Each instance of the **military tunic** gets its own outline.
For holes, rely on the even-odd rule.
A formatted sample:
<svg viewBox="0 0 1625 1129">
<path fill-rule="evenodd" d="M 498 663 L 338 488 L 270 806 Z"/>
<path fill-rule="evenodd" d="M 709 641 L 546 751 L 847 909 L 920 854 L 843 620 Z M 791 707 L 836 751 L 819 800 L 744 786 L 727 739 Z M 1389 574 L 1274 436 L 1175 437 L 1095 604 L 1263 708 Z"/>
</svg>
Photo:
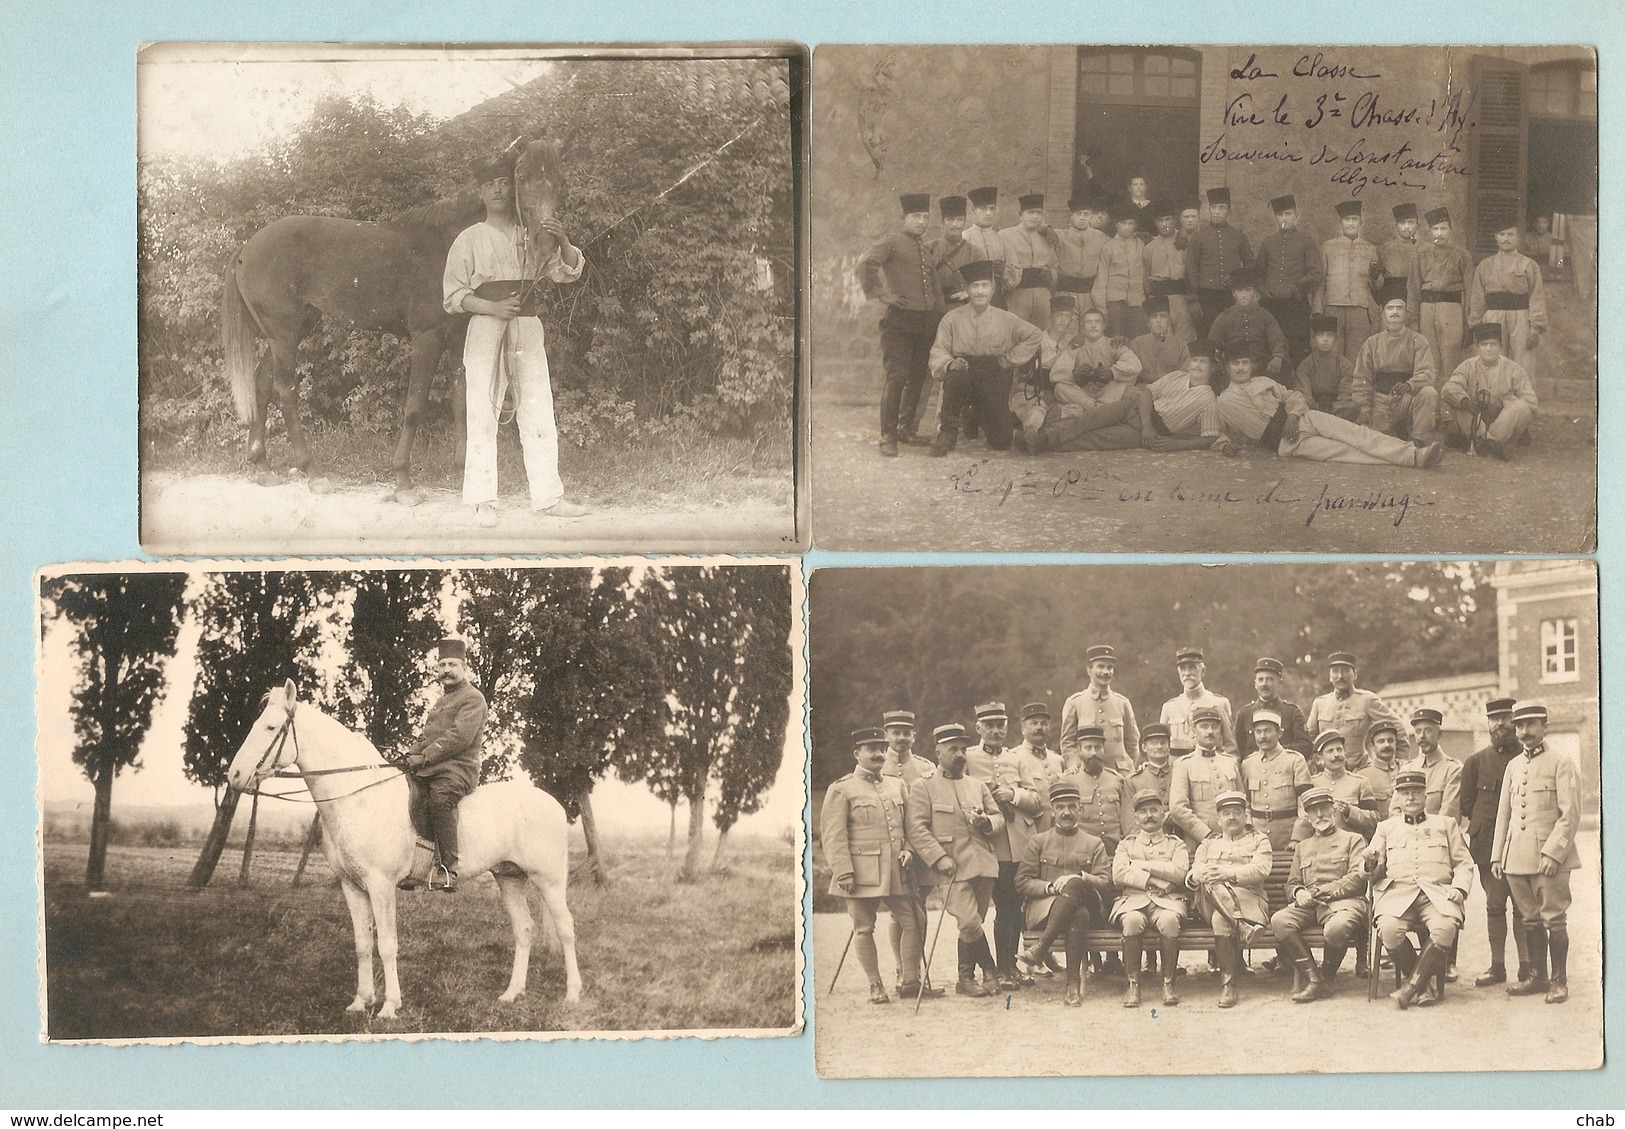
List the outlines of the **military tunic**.
<svg viewBox="0 0 1625 1129">
<path fill-rule="evenodd" d="M 1023 898 L 1026 929 L 1039 929 L 1044 925 L 1055 899 L 1048 891 L 1048 883 L 1076 875 L 1087 874 L 1108 882 L 1112 875 L 1110 858 L 1100 837 L 1080 828 L 1070 835 L 1053 828 L 1036 835 L 1028 840 L 1016 877 L 1016 885 Z"/>
<path fill-rule="evenodd" d="M 1452 943 L 1465 915 L 1461 906 L 1448 895 L 1452 888 L 1461 891 L 1463 904 L 1472 884 L 1472 862 L 1457 820 L 1444 816 L 1424 814 L 1413 820 L 1400 814 L 1380 822 L 1366 853 L 1377 860 L 1373 908 L 1385 948 L 1397 948 L 1408 925 L 1424 924 L 1435 944 L 1447 946 Z"/>
<path fill-rule="evenodd" d="M 1055 250 L 1039 231 L 1027 229 L 1019 225 L 999 231 L 999 238 L 1004 247 L 1003 279 L 1007 290 L 1007 307 L 1011 313 L 1043 329 L 1049 325 L 1051 287 L 1057 275 Z"/>
<path fill-rule="evenodd" d="M 916 780 L 934 775 L 937 767 L 932 761 L 911 752 L 907 756 L 907 761 L 895 761 L 893 752 L 888 748 L 886 760 L 881 770 L 882 775 L 902 780 L 906 796 L 907 788 Z"/>
<path fill-rule="evenodd" d="M 1400 434 L 1402 427 L 1409 438 L 1430 442 L 1437 423 L 1439 399 L 1431 348 L 1427 339 L 1418 332 L 1402 327 L 1397 333 L 1384 329 L 1368 338 L 1360 347 L 1355 363 L 1355 380 L 1352 394 L 1358 422 L 1387 434 Z M 1402 382 L 1410 388 L 1409 393 L 1393 391 Z"/>
<path fill-rule="evenodd" d="M 1538 349 L 1529 347 L 1528 335 L 1531 330 L 1543 333 L 1547 330 L 1547 312 L 1541 270 L 1534 260 L 1516 252 L 1498 253 L 1481 261 L 1474 271 L 1468 291 L 1467 319 L 1469 326 L 1487 322 L 1501 324 L 1506 356 L 1522 367 L 1531 379 L 1535 378 Z"/>
<path fill-rule="evenodd" d="M 1391 721 L 1399 725 L 1395 764 L 1410 758 L 1411 743 L 1400 717 L 1373 692 L 1355 687 L 1347 698 L 1339 699 L 1334 691 L 1317 697 L 1313 702 L 1307 718 L 1307 727 L 1311 737 L 1318 737 L 1324 730 L 1333 729 L 1343 734 L 1350 764 L 1354 763 L 1356 750 L 1369 752 L 1367 741 L 1371 726 L 1377 721 Z"/>
<path fill-rule="evenodd" d="M 1575 839 L 1580 823 L 1580 772 L 1574 757 L 1551 751 L 1543 744 L 1514 758 L 1506 769 L 1491 850 L 1492 860 L 1500 863 L 1524 921 L 1550 927 L 1564 927 L 1570 901 L 1569 874 L 1580 865 Z M 1539 873 L 1543 857 L 1557 861 L 1558 873 L 1549 876 Z"/>
<path fill-rule="evenodd" d="M 1385 767 L 1373 761 L 1362 765 L 1358 768 L 1350 767 L 1351 774 L 1359 776 L 1369 784 L 1376 804 L 1375 811 L 1376 819 L 1372 821 L 1368 831 L 1364 826 L 1359 828 L 1368 838 L 1375 832 L 1375 823 L 1390 817 L 1391 801 L 1394 789 L 1393 782 L 1395 770 L 1391 766 Z"/>
<path fill-rule="evenodd" d="M 1156 916 L 1150 911 L 1163 910 L 1184 917 L 1187 908 L 1184 882 L 1190 863 L 1189 849 L 1178 836 L 1160 832 L 1151 833 L 1137 830 L 1121 842 L 1113 858 L 1111 875 L 1113 883 L 1121 892 L 1111 908 L 1110 919 L 1118 922 L 1126 912 L 1138 911 L 1149 917 Z"/>
<path fill-rule="evenodd" d="M 1232 722 L 1232 710 L 1230 700 L 1209 690 L 1204 686 L 1199 686 L 1196 697 L 1183 693 L 1165 702 L 1161 708 L 1159 721 L 1170 726 L 1170 744 L 1176 756 L 1196 748 L 1195 731 L 1192 715 L 1196 709 L 1206 707 L 1217 709 L 1221 715 L 1221 748 L 1234 754 L 1237 744 Z"/>
<path fill-rule="evenodd" d="M 1503 751 L 1492 744 L 1475 752 L 1463 763 L 1460 783 L 1463 806 L 1467 815 L 1467 832 L 1470 852 L 1475 862 L 1486 870 L 1491 863 L 1496 821 L 1507 768 L 1522 752 L 1515 745 Z"/>
<path fill-rule="evenodd" d="M 1288 342 L 1277 320 L 1269 310 L 1257 305 L 1249 306 L 1232 305 L 1217 316 L 1211 324 L 1208 336 L 1219 347 L 1226 360 L 1245 354 L 1253 359 L 1255 374 L 1267 374 L 1272 363 L 1279 361 L 1275 371 L 1284 377 L 1290 370 L 1290 352 Z"/>
<path fill-rule="evenodd" d="M 1347 419 L 1355 419 L 1359 412 L 1354 399 L 1354 364 L 1340 352 L 1325 354 L 1312 350 L 1299 364 L 1295 371 L 1298 392 L 1302 393 L 1311 408 Z"/>
<path fill-rule="evenodd" d="M 483 727 L 487 719 L 487 705 L 483 694 L 467 680 L 443 693 L 427 712 L 421 737 L 407 749 L 408 759 L 422 758 L 421 767 L 413 768 L 413 774 L 427 782 L 432 796 L 440 794 L 456 797 L 466 795 L 477 786 L 481 761 Z"/>
<path fill-rule="evenodd" d="M 1258 830 L 1268 835 L 1273 849 L 1285 850 L 1291 842 L 1293 828 L 1298 816 L 1298 793 L 1309 788 L 1309 774 L 1307 764 L 1300 753 L 1278 747 L 1274 754 L 1266 758 L 1261 751 L 1246 758 L 1241 766 L 1244 789 L 1249 799 L 1251 821 Z"/>
<path fill-rule="evenodd" d="M 1378 251 L 1383 273 L 1386 279 L 1399 281 L 1407 280 L 1419 249 L 1418 239 L 1405 239 L 1397 235 L 1379 246 Z"/>
<path fill-rule="evenodd" d="M 1326 270 L 1325 280 L 1315 302 L 1315 308 L 1338 321 L 1338 342 L 1340 351 L 1353 362 L 1360 347 L 1378 326 L 1380 318 L 1371 290 L 1372 267 L 1380 265 L 1380 257 L 1375 247 L 1361 236 L 1353 239 L 1339 235 L 1324 242 L 1321 248 Z"/>
<path fill-rule="evenodd" d="M 1314 832 L 1296 843 L 1286 888 L 1289 904 L 1271 917 L 1271 929 L 1279 936 L 1284 932 L 1297 933 L 1317 923 L 1322 925 L 1329 946 L 1346 946 L 1354 943 L 1365 920 L 1367 906 L 1364 897 L 1366 880 L 1360 866 L 1366 842 L 1360 834 L 1334 827 L 1324 833 Z M 1317 900 L 1307 908 L 1298 906 L 1292 901 L 1299 889 L 1306 889 Z"/>
<path fill-rule="evenodd" d="M 1081 230 L 1070 227 L 1053 231 L 1059 277 L 1057 283 L 1058 292 L 1076 294 L 1079 315 L 1093 307 L 1092 290 L 1098 273 L 1101 251 L 1110 238 L 1098 229 L 1091 227 Z"/>
<path fill-rule="evenodd" d="M 1484 428 L 1489 438 L 1506 443 L 1526 432 L 1535 417 L 1538 407 L 1537 393 L 1527 374 L 1517 363 L 1503 356 L 1491 367 L 1475 355 L 1465 360 L 1452 372 L 1441 392 L 1441 397 L 1452 414 L 1457 430 L 1466 437 L 1477 425 L 1467 405 L 1477 403 L 1480 392 L 1486 393 L 1490 402 L 1500 405 L 1499 415 Z"/>
<path fill-rule="evenodd" d="M 1012 843 L 1012 826 L 1018 809 L 1033 817 L 1043 810 L 1043 801 L 1035 790 L 1022 784 L 1016 759 L 1003 749 L 992 751 L 978 744 L 966 750 L 966 775 L 981 781 L 988 786 L 989 794 L 999 784 L 1010 785 L 1015 795 L 1012 804 L 995 801 L 1004 820 L 1003 826 L 990 837 L 999 861 L 1005 863 L 1019 861 L 1021 845 Z"/>
<path fill-rule="evenodd" d="M 1364 841 L 1368 841 L 1380 819 L 1376 807 L 1376 796 L 1369 780 L 1358 772 L 1348 771 L 1334 778 L 1328 770 L 1311 777 L 1310 788 L 1324 788 L 1332 792 L 1334 800 L 1349 804 L 1349 817 L 1334 816 L 1334 824 L 1338 829 L 1356 832 Z M 1306 817 L 1300 819 L 1294 832 L 1294 839 L 1305 839 L 1314 832 Z"/>
<path fill-rule="evenodd" d="M 1109 768 L 1103 768 L 1098 776 L 1092 776 L 1079 766 L 1066 771 L 1064 778 L 1078 788 L 1081 798 L 1079 824 L 1103 840 L 1109 853 L 1115 852 L 1118 843 L 1135 828 L 1126 778 Z"/>
<path fill-rule="evenodd" d="M 1170 783 L 1170 799 L 1174 821 L 1184 833 L 1192 847 L 1208 838 L 1219 827 L 1214 799 L 1224 791 L 1241 791 L 1240 766 L 1234 758 L 1220 750 L 1211 754 L 1198 750 L 1173 762 Z"/>
<path fill-rule="evenodd" d="M 1024 855 L 1027 843 L 1037 834 L 1049 829 L 1051 819 L 1048 801 L 1049 789 L 1063 774 L 1062 755 L 1052 749 L 1036 750 L 1025 741 L 1007 752 L 1015 764 L 1021 787 L 1034 793 L 1038 798 L 1037 808 L 1017 806 L 1009 827 L 1012 851 L 1018 859 Z"/>
<path fill-rule="evenodd" d="M 898 778 L 882 775 L 870 777 L 860 769 L 839 779 L 829 787 L 822 811 L 821 827 L 824 855 L 832 870 L 831 894 L 853 898 L 884 898 L 908 893 L 913 885 L 901 865 L 900 856 L 907 847 L 904 787 Z M 851 875 L 852 890 L 840 889 L 839 879 Z"/>
<path fill-rule="evenodd" d="M 1160 338 L 1153 333 L 1148 332 L 1132 339 L 1128 345 L 1141 362 L 1140 383 L 1152 383 L 1171 372 L 1182 370 L 1190 358 L 1186 341 L 1171 331 Z"/>
<path fill-rule="evenodd" d="M 1174 236 L 1165 237 L 1158 235 L 1146 245 L 1144 256 L 1147 294 L 1168 297 L 1171 333 L 1186 343 L 1196 339 L 1195 327 L 1191 319 L 1188 303 L 1184 250 Z"/>
<path fill-rule="evenodd" d="M 952 877 L 962 882 L 973 878 L 997 878 L 998 862 L 991 838 L 1003 829 L 1003 816 L 985 784 L 967 775 L 952 779 L 941 773 L 916 781 L 909 789 L 905 814 L 909 844 L 927 869 L 922 874 L 923 885 L 947 884 L 952 878 L 934 869 L 938 860 L 949 856 L 957 866 Z M 993 832 L 985 833 L 974 829 L 970 822 L 978 811 L 989 816 Z"/>
<path fill-rule="evenodd" d="M 1125 696 L 1109 689 L 1101 696 L 1092 685 L 1068 697 L 1063 705 L 1060 738 L 1060 750 L 1065 757 L 1079 757 L 1079 740 L 1077 734 L 1080 727 L 1096 725 L 1105 732 L 1105 754 L 1102 760 L 1107 766 L 1125 774 L 1133 770 L 1140 739 L 1132 705 Z"/>
<path fill-rule="evenodd" d="M 1423 757 L 1417 757 L 1399 766 L 1401 770 L 1415 770 L 1424 772 L 1427 777 L 1427 797 L 1424 808 L 1427 814 L 1439 814 L 1459 819 L 1461 815 L 1461 762 L 1436 749 L 1436 758 L 1430 763 Z"/>
<path fill-rule="evenodd" d="M 1185 249 L 1185 277 L 1194 291 L 1202 309 L 1196 325 L 1197 338 L 1207 338 L 1214 318 L 1233 303 L 1230 287 L 1231 276 L 1239 269 L 1251 265 L 1254 257 L 1245 234 L 1227 222 L 1222 225 L 1207 224 L 1199 229 L 1190 239 Z"/>
<path fill-rule="evenodd" d="M 1420 245 L 1408 279 L 1407 299 L 1410 314 L 1416 318 L 1420 330 L 1433 347 L 1436 371 L 1452 372 L 1461 359 L 1465 320 L 1465 291 L 1473 272 L 1471 255 L 1464 247 L 1429 242 Z"/>
<path fill-rule="evenodd" d="M 1269 837 L 1247 826 L 1235 839 L 1221 832 L 1204 839 L 1197 847 L 1191 868 L 1193 874 L 1201 874 L 1206 867 L 1220 867 L 1217 877 L 1199 878 L 1201 889 L 1198 906 L 1208 916 L 1216 934 L 1229 935 L 1235 930 L 1225 910 L 1232 909 L 1240 919 L 1263 927 L 1270 917 L 1264 885 L 1273 867 L 1273 855 Z M 1233 908 L 1216 899 L 1212 890 L 1215 885 L 1227 888 L 1234 900 Z"/>
<path fill-rule="evenodd" d="M 1235 719 L 1235 732 L 1239 757 L 1245 759 L 1258 749 L 1252 733 L 1252 718 L 1257 709 L 1274 710 L 1282 715 L 1280 746 L 1297 752 L 1307 759 L 1312 753 L 1313 743 L 1308 733 L 1303 712 L 1295 703 L 1278 699 L 1268 703 L 1258 700 L 1249 703 L 1240 710 Z"/>
<path fill-rule="evenodd" d="M 1146 295 L 1144 245 L 1138 238 L 1114 238 L 1103 246 L 1092 294 L 1094 307 L 1107 311 L 1107 330 L 1112 336 L 1133 337 L 1145 332 L 1146 324 L 1143 306 Z"/>
</svg>

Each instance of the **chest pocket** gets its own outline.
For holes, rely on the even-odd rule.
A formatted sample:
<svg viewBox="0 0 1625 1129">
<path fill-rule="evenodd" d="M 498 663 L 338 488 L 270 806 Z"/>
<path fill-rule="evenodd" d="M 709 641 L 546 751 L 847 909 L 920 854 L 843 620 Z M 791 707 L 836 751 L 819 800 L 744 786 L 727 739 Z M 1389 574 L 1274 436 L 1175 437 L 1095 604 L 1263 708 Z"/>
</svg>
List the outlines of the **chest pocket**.
<svg viewBox="0 0 1625 1129">
<path fill-rule="evenodd" d="M 853 850 L 852 855 L 855 883 L 860 886 L 874 887 L 882 885 L 882 852 L 878 849 Z"/>
<path fill-rule="evenodd" d="M 1041 877 L 1046 881 L 1051 880 L 1066 872 L 1064 859 L 1054 854 L 1044 854 L 1041 858 Z"/>
<path fill-rule="evenodd" d="M 932 830 L 938 841 L 945 845 L 952 844 L 965 828 L 957 808 L 950 804 L 932 803 Z"/>
</svg>

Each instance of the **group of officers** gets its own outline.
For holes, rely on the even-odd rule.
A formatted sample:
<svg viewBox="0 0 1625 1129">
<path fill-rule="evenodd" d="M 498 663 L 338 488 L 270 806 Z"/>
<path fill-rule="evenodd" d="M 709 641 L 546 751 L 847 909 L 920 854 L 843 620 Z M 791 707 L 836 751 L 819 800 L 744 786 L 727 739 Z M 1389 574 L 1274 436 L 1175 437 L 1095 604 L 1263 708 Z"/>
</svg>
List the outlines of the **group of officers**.
<svg viewBox="0 0 1625 1129">
<path fill-rule="evenodd" d="M 1447 208 L 1394 207 L 1395 235 L 1379 247 L 1363 238 L 1363 207 L 1357 199 L 1336 204 L 1339 235 L 1319 242 L 1298 231 L 1298 203 L 1290 194 L 1270 201 L 1279 228 L 1254 248 L 1229 220 L 1230 190 L 1209 189 L 1205 226 L 1197 206 L 1155 203 L 1140 196 L 1110 206 L 1090 192 L 1069 200 L 1070 227 L 1050 227 L 1042 193 L 1020 196 L 1016 224 L 997 227 L 998 191 L 990 186 L 937 201 L 944 233 L 928 241 L 930 195 L 902 195 L 902 226 L 862 255 L 859 267 L 864 294 L 886 305 L 880 326 L 884 380 L 880 453 L 893 458 L 901 445 L 928 445 L 937 457 L 955 450 L 960 434 L 984 433 L 990 449 L 1031 452 L 1129 449 L 1237 451 L 1242 443 L 1313 460 L 1435 467 L 1447 446 L 1510 460 L 1512 445 L 1527 441 L 1538 403 L 1533 384 L 1537 349 L 1548 322 L 1540 265 L 1519 250 L 1521 231 L 1513 221 L 1495 235 L 1498 251 L 1477 264 L 1454 238 Z M 929 377 L 941 383 L 935 437 L 919 434 Z"/>
<path fill-rule="evenodd" d="M 1119 929 L 1124 960 L 1092 954 L 1097 970 L 1128 977 L 1123 1006 L 1138 1007 L 1142 958 L 1161 971 L 1163 1004 L 1176 1005 L 1181 929 L 1192 916 L 1213 932 L 1208 971 L 1222 974 L 1218 1007 L 1235 1006 L 1246 946 L 1274 941 L 1280 967 L 1295 967 L 1304 986 L 1290 998 L 1301 1004 L 1328 997 L 1350 946 L 1357 951 L 1356 976 L 1370 976 L 1364 940 L 1373 924 L 1402 984 L 1391 996 L 1400 1008 L 1436 1003 L 1439 982 L 1456 980 L 1455 950 L 1475 867 L 1485 893 L 1491 964 L 1473 983 L 1558 1004 L 1567 999 L 1569 875 L 1578 865 L 1581 789 L 1577 760 L 1546 745 L 1547 709 L 1539 701 L 1490 700 L 1486 706 L 1491 742 L 1462 763 L 1440 749 L 1441 711 L 1417 708 L 1406 728 L 1377 695 L 1356 685 L 1356 656 L 1342 651 L 1328 656 L 1330 692 L 1316 698 L 1308 714 L 1279 696 L 1283 665 L 1270 657 L 1255 663 L 1255 699 L 1234 714 L 1227 699 L 1206 689 L 1203 652 L 1190 648 L 1175 656 L 1182 692 L 1162 705 L 1159 722 L 1138 727 L 1130 701 L 1110 688 L 1117 661 L 1112 646 L 1087 651 L 1090 684 L 1064 703 L 1058 749 L 1051 745 L 1052 714 L 1043 701 L 1020 709 L 1020 743 L 1007 748 L 1008 714 L 999 701 L 975 707 L 975 737 L 957 722 L 934 728 L 935 762 L 915 753 L 915 714 L 899 709 L 852 735 L 855 770 L 829 786 L 821 814 L 821 849 L 853 923 L 847 946 L 867 976 L 870 1003 L 889 1003 L 874 934 L 879 908 L 887 908 L 900 997 L 917 1000 L 945 994 L 929 983 L 925 896 L 935 886 L 957 927 L 957 993 L 971 998 L 1008 993 L 1064 970 L 1064 1004 L 1081 1006 L 1090 929 Z M 1292 851 L 1285 906 L 1271 913 L 1265 887 L 1277 851 Z M 1505 961 L 1509 900 L 1518 971 L 1509 984 Z M 1318 926 L 1325 941 L 1317 963 L 1302 933 Z"/>
</svg>

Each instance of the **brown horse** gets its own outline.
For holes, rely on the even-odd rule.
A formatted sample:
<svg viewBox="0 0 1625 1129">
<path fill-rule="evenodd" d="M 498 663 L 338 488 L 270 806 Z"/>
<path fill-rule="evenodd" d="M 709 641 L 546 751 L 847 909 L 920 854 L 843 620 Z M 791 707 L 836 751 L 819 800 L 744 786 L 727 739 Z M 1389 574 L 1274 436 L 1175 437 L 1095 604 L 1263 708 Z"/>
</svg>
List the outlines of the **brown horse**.
<svg viewBox="0 0 1625 1129">
<path fill-rule="evenodd" d="M 226 368 L 239 418 L 249 426 L 248 457 L 251 464 L 263 465 L 267 455 L 266 436 L 270 399 L 274 390 L 287 431 L 293 468 L 303 473 L 311 460 L 300 421 L 295 365 L 298 344 L 323 314 L 411 339 L 411 371 L 393 464 L 397 501 L 413 505 L 422 500 L 411 484 L 411 455 L 439 358 L 446 349 L 460 347 L 468 316 L 447 314 L 443 306 L 443 276 L 448 249 L 458 234 L 484 216 L 477 194 L 467 190 L 455 198 L 420 207 L 384 224 L 296 214 L 273 221 L 251 237 L 232 259 L 224 277 L 222 336 Z M 556 213 L 562 184 L 557 147 L 550 142 L 516 139 L 504 152 L 515 159 L 514 189 L 521 219 L 529 235 L 531 261 L 545 262 L 552 254 L 556 239 L 538 224 Z M 463 397 L 454 396 L 459 452 L 463 446 Z M 270 345 L 256 363 L 257 337 L 267 338 Z"/>
</svg>

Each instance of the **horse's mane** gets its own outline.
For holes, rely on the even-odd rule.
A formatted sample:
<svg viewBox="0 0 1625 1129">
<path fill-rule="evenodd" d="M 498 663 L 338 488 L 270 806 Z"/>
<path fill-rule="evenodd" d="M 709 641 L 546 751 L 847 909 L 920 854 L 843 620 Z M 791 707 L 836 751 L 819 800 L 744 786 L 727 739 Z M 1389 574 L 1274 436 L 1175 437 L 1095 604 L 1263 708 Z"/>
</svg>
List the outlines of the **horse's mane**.
<svg viewBox="0 0 1625 1129">
<path fill-rule="evenodd" d="M 453 225 L 467 226 L 483 217 L 483 205 L 477 193 L 471 189 L 465 189 L 453 197 L 440 200 L 408 210 L 389 222 L 400 225 L 413 225 L 437 228 Z"/>
</svg>

